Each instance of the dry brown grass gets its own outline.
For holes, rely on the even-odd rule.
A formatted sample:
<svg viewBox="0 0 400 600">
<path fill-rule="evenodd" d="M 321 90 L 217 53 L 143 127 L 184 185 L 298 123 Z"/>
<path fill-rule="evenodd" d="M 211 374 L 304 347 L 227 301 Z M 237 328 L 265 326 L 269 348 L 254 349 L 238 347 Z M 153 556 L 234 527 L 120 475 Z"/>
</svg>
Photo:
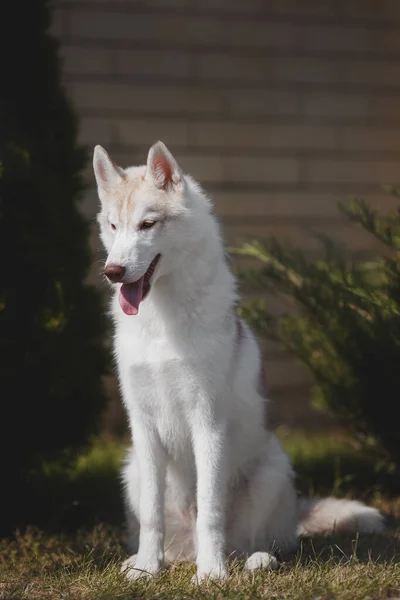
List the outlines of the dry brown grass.
<svg viewBox="0 0 400 600">
<path fill-rule="evenodd" d="M 290 561 L 281 565 L 280 571 L 249 574 L 243 571 L 243 565 L 239 562 L 231 564 L 230 576 L 226 581 L 195 586 L 190 581 L 194 571 L 194 565 L 175 564 L 157 578 L 130 583 L 119 572 L 119 564 L 124 555 L 121 532 L 115 528 L 99 525 L 89 532 L 80 532 L 74 536 L 48 535 L 32 529 L 0 543 L 0 598 L 4 600 L 48 600 L 52 599 L 75 600 L 181 599 L 186 598 L 244 599 L 271 598 L 341 600 L 400 598 L 400 530 L 397 526 L 397 520 L 400 516 L 400 501 L 380 501 L 379 506 L 391 514 L 391 531 L 386 536 L 348 537 L 304 541 L 297 555 Z"/>
</svg>

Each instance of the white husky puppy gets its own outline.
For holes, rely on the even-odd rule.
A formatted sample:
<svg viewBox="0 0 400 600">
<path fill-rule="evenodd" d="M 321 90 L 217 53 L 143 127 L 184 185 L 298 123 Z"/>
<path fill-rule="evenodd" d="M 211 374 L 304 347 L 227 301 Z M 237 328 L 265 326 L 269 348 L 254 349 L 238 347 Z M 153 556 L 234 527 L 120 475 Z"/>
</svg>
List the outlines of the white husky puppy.
<svg viewBox="0 0 400 600">
<path fill-rule="evenodd" d="M 258 345 L 249 327 L 236 314 L 238 298 L 235 280 L 226 261 L 218 223 L 212 213 L 210 202 L 201 188 L 190 176 L 184 174 L 164 144 L 158 141 L 150 149 L 146 165 L 124 169 L 116 166 L 102 147 L 94 147 L 94 168 L 101 205 L 98 217 L 102 240 L 108 253 L 104 273 L 114 285 L 112 312 L 115 328 L 115 350 L 123 399 L 128 415 L 134 446 L 130 451 L 123 472 L 133 546 L 138 545 L 137 553 L 124 562 L 124 569 L 129 577 L 156 574 L 166 561 L 178 559 L 196 560 L 198 578 L 221 578 L 227 574 L 226 557 L 232 555 L 246 558 L 246 569 L 277 566 L 276 551 L 285 552 L 296 547 L 298 535 L 339 530 L 377 532 L 383 530 L 383 517 L 379 512 L 358 502 L 330 499 L 309 501 L 297 500 L 290 463 L 276 436 L 266 427 L 266 399 L 260 382 L 261 360 Z"/>
</svg>

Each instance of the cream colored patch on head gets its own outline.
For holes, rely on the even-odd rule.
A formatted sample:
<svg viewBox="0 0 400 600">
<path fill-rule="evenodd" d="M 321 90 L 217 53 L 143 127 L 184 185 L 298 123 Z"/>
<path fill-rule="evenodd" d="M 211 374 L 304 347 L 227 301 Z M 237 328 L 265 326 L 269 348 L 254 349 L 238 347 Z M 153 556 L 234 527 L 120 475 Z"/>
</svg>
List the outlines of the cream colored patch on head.
<svg viewBox="0 0 400 600">
<path fill-rule="evenodd" d="M 121 182 L 114 187 L 111 194 L 115 203 L 119 215 L 123 214 L 128 215 L 134 213 L 140 205 L 143 209 L 143 213 L 147 209 L 151 212 L 157 213 L 160 218 L 166 218 L 176 212 L 176 205 L 168 195 L 162 190 L 157 189 L 152 181 L 149 181 L 146 176 L 146 166 L 130 167 L 124 171 L 124 176 Z"/>
<path fill-rule="evenodd" d="M 113 201 L 113 202 L 117 209 L 118 213 L 121 213 L 124 209 L 130 212 L 134 211 L 136 203 L 137 193 L 144 179 L 144 172 L 140 172 L 140 169 L 136 168 L 134 171 L 132 168 L 131 172 L 125 172 L 120 182 L 115 185 L 109 190 L 109 194 Z"/>
<path fill-rule="evenodd" d="M 117 209 L 119 213 L 125 208 L 128 212 L 132 212 L 135 208 L 137 196 L 137 193 L 140 187 L 140 177 L 136 177 L 134 178 L 125 178 L 114 188 L 113 193 L 113 197 L 116 203 Z"/>
</svg>

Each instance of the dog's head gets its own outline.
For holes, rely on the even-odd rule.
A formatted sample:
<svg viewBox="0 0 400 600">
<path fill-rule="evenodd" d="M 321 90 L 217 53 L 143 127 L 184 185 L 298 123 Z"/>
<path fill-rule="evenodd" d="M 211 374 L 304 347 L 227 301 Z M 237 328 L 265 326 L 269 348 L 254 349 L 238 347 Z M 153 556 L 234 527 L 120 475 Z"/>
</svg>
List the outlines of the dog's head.
<svg viewBox="0 0 400 600">
<path fill-rule="evenodd" d="M 105 150 L 100 146 L 95 146 L 93 164 L 102 209 L 98 215 L 101 238 L 108 253 L 104 273 L 111 283 L 122 283 L 119 299 L 122 310 L 129 315 L 137 314 L 140 303 L 149 292 L 150 286 L 160 274 L 167 273 L 173 254 L 178 251 L 177 238 L 185 234 L 185 226 L 189 213 L 186 200 L 187 183 L 175 159 L 162 142 L 158 142 L 150 148 L 145 166 L 122 169 L 115 164 Z"/>
</svg>

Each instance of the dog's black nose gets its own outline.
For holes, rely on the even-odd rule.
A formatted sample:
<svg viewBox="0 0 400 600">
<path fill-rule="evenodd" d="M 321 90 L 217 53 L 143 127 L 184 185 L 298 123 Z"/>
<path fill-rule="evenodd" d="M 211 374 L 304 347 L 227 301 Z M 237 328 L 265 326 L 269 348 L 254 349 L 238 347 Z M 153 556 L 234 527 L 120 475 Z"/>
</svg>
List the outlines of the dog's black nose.
<svg viewBox="0 0 400 600">
<path fill-rule="evenodd" d="M 116 283 L 121 281 L 124 275 L 126 270 L 124 266 L 119 265 L 111 264 L 107 266 L 106 266 L 104 270 L 104 273 L 111 282 Z"/>
</svg>

